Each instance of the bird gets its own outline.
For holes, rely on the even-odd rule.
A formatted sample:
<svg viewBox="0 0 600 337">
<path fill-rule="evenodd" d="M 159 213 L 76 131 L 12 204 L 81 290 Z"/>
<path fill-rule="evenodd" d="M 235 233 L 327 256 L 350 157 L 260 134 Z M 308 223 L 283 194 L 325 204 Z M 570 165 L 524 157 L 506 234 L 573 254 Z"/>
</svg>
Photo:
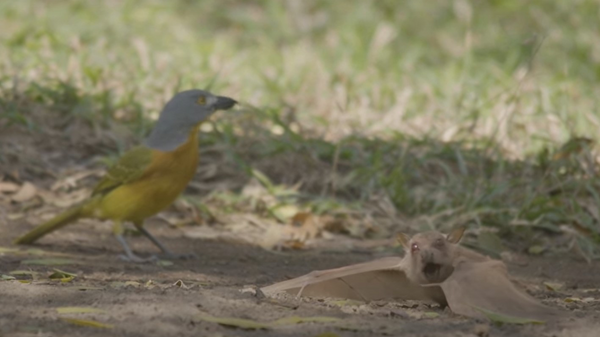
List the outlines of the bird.
<svg viewBox="0 0 600 337">
<path fill-rule="evenodd" d="M 158 259 L 157 255 L 144 258 L 134 254 L 123 236 L 125 222 L 131 222 L 141 234 L 145 236 L 160 249 L 166 258 L 193 258 L 193 254 L 175 254 L 143 227 L 144 220 L 169 206 L 181 193 L 195 174 L 199 159 L 198 146 L 198 126 L 218 110 L 227 110 L 233 107 L 238 101 L 228 97 L 214 95 L 207 91 L 195 89 L 178 92 L 168 101 L 162 110 L 157 121 L 149 135 L 141 144 L 124 153 L 116 163 L 108 168 L 107 172 L 94 188 L 89 198 L 65 211 L 14 240 L 14 244 L 30 244 L 47 234 L 83 218 L 92 218 L 113 221 L 112 233 L 124 249 L 125 254 L 120 256 L 125 260 L 133 262 L 144 262 Z"/>
</svg>

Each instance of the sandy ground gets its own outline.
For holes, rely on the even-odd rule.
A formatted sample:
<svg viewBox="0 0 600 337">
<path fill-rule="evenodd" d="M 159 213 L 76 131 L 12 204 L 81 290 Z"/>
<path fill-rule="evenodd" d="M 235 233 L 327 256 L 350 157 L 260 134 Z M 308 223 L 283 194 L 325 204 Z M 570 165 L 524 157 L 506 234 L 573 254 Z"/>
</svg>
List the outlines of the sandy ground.
<svg viewBox="0 0 600 337">
<path fill-rule="evenodd" d="M 10 251 L 12 239 L 34 226 L 23 218 L 11 218 L 12 212 L 28 213 L 28 208 L 0 202 L 0 275 L 10 276 L 13 271 L 33 271 L 38 273 L 29 284 L 13 280 L 0 280 L 0 336 L 323 336 L 600 336 L 600 330 L 594 330 L 600 319 L 600 265 L 596 262 L 588 264 L 571 256 L 557 257 L 528 257 L 525 264 L 509 264 L 511 274 L 535 296 L 549 305 L 565 309 L 565 322 L 560 324 L 496 326 L 488 322 L 460 317 L 438 306 L 412 302 L 391 302 L 359 303 L 285 297 L 267 300 L 239 291 L 252 285 L 261 286 L 304 274 L 313 270 L 336 267 L 380 257 L 381 250 L 364 248 L 357 250 L 312 249 L 307 251 L 273 252 L 252 246 L 185 237 L 180 229 L 167 226 L 157 218 L 150 219 L 146 227 L 176 252 L 193 252 L 200 258 L 189 261 L 173 261 L 172 265 L 156 264 L 134 264 L 118 259 L 122 249 L 110 234 L 110 224 L 94 221 L 81 221 L 45 237 L 32 247 L 19 247 L 19 251 Z M 55 173 L 96 165 L 89 159 L 103 146 L 83 133 L 80 137 L 49 131 L 43 135 L 5 130 L 0 136 L 0 148 L 5 160 L 0 172 L 18 172 L 20 179 L 48 188 L 57 178 Z M 210 317 L 244 318 L 268 324 L 284 317 L 289 320 L 258 329 L 231 328 L 211 321 Z M 130 237 L 133 250 L 142 255 L 156 254 L 155 248 L 143 237 Z M 55 268 L 78 275 L 68 282 L 49 279 Z M 29 260 L 42 258 L 70 259 L 70 262 L 59 265 L 35 265 Z M 90 313 L 61 313 L 56 310 L 65 307 L 92 307 L 102 311 Z M 83 326 L 68 322 L 69 318 L 99 322 L 104 326 Z M 544 280 L 562 284 L 560 291 L 552 291 L 543 287 Z M 316 318 L 322 322 L 304 322 L 289 317 Z M 564 298 L 577 297 L 583 301 L 565 303 Z M 18 279 L 31 280 L 31 275 L 16 275 Z"/>
<path fill-rule="evenodd" d="M 0 281 L 0 331 L 2 336 L 304 336 L 316 336 L 328 331 L 342 336 L 486 336 L 571 336 L 598 336 L 591 329 L 600 318 L 600 302 L 572 303 L 564 313 L 580 319 L 568 319 L 567 325 L 515 326 L 511 325 L 497 326 L 481 321 L 460 317 L 435 305 L 413 303 L 381 302 L 365 304 L 283 297 L 272 300 L 259 299 L 240 290 L 250 285 L 264 285 L 308 272 L 314 269 L 323 269 L 375 258 L 377 254 L 366 252 L 340 253 L 321 251 L 274 253 L 255 247 L 184 238 L 177 230 L 163 226 L 155 221 L 149 228 L 178 252 L 194 252 L 200 258 L 190 261 L 174 261 L 173 265 L 133 264 L 119 260 L 120 247 L 110 235 L 108 225 L 83 223 L 66 228 L 45 238 L 35 247 L 51 253 L 64 253 L 77 263 L 57 266 L 23 264 L 24 260 L 37 259 L 51 255 L 24 255 L 13 252 L 0 255 L 0 275 L 17 270 L 32 270 L 40 273 L 32 283 L 25 284 L 17 281 Z M 559 306 L 564 297 L 599 298 L 600 290 L 588 291 L 600 282 L 600 266 L 564 259 L 539 258 L 530 260 L 527 266 L 511 266 L 511 271 L 523 285 L 536 285 L 542 280 L 564 283 L 564 290 L 557 294 L 545 289 L 533 294 L 550 305 Z M 207 316 L 247 318 L 263 323 L 290 316 L 338 318 L 336 322 L 318 323 L 312 322 L 282 325 L 264 330 L 246 330 L 227 327 L 200 319 Z M 1 225 L 0 246 L 8 247 L 13 234 L 21 231 L 22 224 L 15 222 Z M 129 239 L 140 254 L 155 254 L 154 247 L 141 236 Z M 111 329 L 75 325 L 64 320 L 65 317 L 91 320 L 112 325 Z M 59 307 L 94 307 L 104 312 L 63 314 L 56 312 Z M 71 282 L 48 279 L 54 268 L 78 274 Z"/>
</svg>

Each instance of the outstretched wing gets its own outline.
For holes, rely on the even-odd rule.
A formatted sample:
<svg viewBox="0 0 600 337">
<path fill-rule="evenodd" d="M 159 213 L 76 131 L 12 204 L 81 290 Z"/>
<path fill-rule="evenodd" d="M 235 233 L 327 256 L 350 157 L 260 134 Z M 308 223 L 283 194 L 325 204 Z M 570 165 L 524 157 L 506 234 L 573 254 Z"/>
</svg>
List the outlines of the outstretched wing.
<svg viewBox="0 0 600 337">
<path fill-rule="evenodd" d="M 456 262 L 453 274 L 440 284 L 450 308 L 454 312 L 465 316 L 483 318 L 484 316 L 480 309 L 507 316 L 539 320 L 545 321 L 556 317 L 557 311 L 538 302 L 533 298 L 517 288 L 509 279 L 506 267 L 501 261 L 491 260 L 480 262 L 474 262 L 462 259 Z"/>
<path fill-rule="evenodd" d="M 367 301 L 386 299 L 424 300 L 438 300 L 443 294 L 438 287 L 422 287 L 408 280 L 405 273 L 405 263 L 401 257 L 388 257 L 372 261 L 333 269 L 317 271 L 292 279 L 274 284 L 260 289 L 265 295 L 270 296 L 284 291 L 299 296 L 344 298 Z"/>
<path fill-rule="evenodd" d="M 108 194 L 107 193 L 124 184 L 129 183 L 138 179 L 142 176 L 149 166 L 152 160 L 152 150 L 146 147 L 140 146 L 133 148 L 124 154 L 117 163 L 110 167 L 105 175 L 102 179 L 96 186 L 92 192 L 92 196 Z"/>
</svg>

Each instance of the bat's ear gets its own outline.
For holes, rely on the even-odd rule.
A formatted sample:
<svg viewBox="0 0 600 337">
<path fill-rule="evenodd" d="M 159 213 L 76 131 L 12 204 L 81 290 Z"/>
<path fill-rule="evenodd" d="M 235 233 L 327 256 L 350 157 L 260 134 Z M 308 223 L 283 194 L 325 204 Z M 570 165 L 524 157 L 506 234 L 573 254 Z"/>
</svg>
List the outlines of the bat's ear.
<svg viewBox="0 0 600 337">
<path fill-rule="evenodd" d="M 399 233 L 396 237 L 397 241 L 403 246 L 405 250 L 408 249 L 409 249 L 409 244 L 410 238 L 407 234 L 403 233 Z"/>
<path fill-rule="evenodd" d="M 463 235 L 467 227 L 461 226 L 452 231 L 447 237 L 446 240 L 451 243 L 456 244 L 459 242 Z"/>
</svg>

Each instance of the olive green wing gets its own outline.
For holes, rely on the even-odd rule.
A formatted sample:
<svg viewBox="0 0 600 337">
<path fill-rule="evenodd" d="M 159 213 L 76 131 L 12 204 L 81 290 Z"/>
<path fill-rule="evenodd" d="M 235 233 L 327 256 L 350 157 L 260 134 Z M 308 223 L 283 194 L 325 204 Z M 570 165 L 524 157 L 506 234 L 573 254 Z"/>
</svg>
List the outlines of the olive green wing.
<svg viewBox="0 0 600 337">
<path fill-rule="evenodd" d="M 152 150 L 146 147 L 139 146 L 130 150 L 123 155 L 122 156 L 117 163 L 110 167 L 105 175 L 102 179 L 96 186 L 92 192 L 92 196 L 103 195 L 108 193 L 121 185 L 129 183 L 138 179 L 142 176 L 151 163 L 152 159 Z"/>
</svg>

